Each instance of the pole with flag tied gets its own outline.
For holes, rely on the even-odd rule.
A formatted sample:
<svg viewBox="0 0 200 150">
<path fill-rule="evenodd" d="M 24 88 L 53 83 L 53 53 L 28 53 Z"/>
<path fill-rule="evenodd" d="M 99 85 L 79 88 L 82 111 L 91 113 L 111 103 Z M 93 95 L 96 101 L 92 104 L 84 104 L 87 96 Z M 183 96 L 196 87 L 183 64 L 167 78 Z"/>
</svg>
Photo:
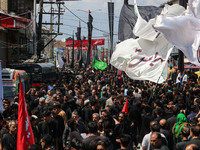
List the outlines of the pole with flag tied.
<svg viewBox="0 0 200 150">
<path fill-rule="evenodd" d="M 17 150 L 27 150 L 30 145 L 35 144 L 34 138 L 34 134 L 33 134 L 31 125 L 27 108 L 25 101 L 24 93 L 21 81 L 20 74 L 19 76 L 19 98 L 18 115 L 18 121 L 17 138 Z"/>
<path fill-rule="evenodd" d="M 126 102 L 123 107 L 122 112 L 126 112 L 124 113 L 128 114 L 128 100 L 126 100 Z"/>
<path fill-rule="evenodd" d="M 93 24 L 92 26 L 93 18 L 91 14 L 91 12 L 89 9 L 89 19 L 87 24 L 88 26 L 88 48 L 87 55 L 86 66 L 87 68 L 89 64 L 90 66 L 91 58 L 91 46 L 92 34 Z"/>
</svg>

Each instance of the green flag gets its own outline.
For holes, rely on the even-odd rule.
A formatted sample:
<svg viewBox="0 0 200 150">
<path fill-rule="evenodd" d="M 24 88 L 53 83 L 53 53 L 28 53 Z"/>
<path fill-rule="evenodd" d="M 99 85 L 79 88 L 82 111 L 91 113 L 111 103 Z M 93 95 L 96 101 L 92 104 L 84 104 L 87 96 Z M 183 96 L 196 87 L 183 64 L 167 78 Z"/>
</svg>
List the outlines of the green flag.
<svg viewBox="0 0 200 150">
<path fill-rule="evenodd" d="M 105 70 L 107 66 L 108 65 L 104 62 L 99 60 L 98 61 L 95 57 L 93 63 L 93 68 L 96 69 Z"/>
</svg>

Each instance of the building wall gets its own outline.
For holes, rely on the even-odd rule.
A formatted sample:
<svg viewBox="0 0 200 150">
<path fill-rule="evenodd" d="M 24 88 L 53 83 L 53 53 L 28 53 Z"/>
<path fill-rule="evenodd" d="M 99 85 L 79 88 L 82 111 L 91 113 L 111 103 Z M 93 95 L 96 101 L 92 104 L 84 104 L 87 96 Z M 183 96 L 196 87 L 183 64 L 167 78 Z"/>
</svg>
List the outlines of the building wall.
<svg viewBox="0 0 200 150">
<path fill-rule="evenodd" d="M 8 11 L 8 6 L 7 8 L 8 4 L 8 1 L 6 0 L 0 0 L 0 11 L 7 13 Z"/>
<path fill-rule="evenodd" d="M 7 63 L 7 53 L 6 38 L 7 32 L 2 30 L 0 30 L 0 59 L 2 62 L 2 68 L 5 68 Z"/>
</svg>

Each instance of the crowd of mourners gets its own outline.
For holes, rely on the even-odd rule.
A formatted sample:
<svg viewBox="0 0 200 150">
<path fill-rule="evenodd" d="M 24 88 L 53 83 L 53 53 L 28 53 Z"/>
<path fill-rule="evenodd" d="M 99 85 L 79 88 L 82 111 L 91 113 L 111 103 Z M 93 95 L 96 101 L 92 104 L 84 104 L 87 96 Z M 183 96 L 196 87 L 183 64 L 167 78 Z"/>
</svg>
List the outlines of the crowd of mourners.
<svg viewBox="0 0 200 150">
<path fill-rule="evenodd" d="M 108 69 L 104 71 L 89 69 L 85 70 L 80 68 L 62 70 L 59 74 L 58 80 L 47 83 L 39 88 L 32 88 L 24 94 L 30 117 L 31 124 L 34 135 L 35 141 L 34 145 L 29 146 L 28 150 L 123 150 L 133 150 L 137 149 L 144 150 L 200 150 L 200 144 L 200 86 L 198 83 L 198 77 L 192 70 L 181 72 L 170 67 L 166 82 L 159 84 L 147 81 L 138 81 L 130 79 L 125 73 L 119 74 L 115 71 Z M 11 102 L 5 99 L 3 101 L 3 108 L 0 113 L 0 141 L 1 139 L 0 149 L 5 150 L 15 150 L 17 141 L 18 98 L 17 97 Z M 126 101 L 128 101 L 128 112 L 121 112 Z"/>
</svg>

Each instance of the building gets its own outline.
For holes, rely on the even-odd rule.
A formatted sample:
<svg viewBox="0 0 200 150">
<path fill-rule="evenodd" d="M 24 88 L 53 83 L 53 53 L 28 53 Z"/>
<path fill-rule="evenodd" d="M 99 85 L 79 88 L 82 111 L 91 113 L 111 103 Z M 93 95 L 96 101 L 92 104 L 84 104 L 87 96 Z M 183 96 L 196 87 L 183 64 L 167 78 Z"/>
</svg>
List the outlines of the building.
<svg viewBox="0 0 200 150">
<path fill-rule="evenodd" d="M 0 3 L 0 60 L 2 60 L 2 67 L 6 67 L 9 64 L 15 63 L 19 63 L 24 60 L 28 59 L 35 53 L 33 47 L 34 47 L 33 40 L 33 36 L 35 32 L 35 21 L 33 16 L 34 4 L 34 0 L 1 0 Z"/>
</svg>

